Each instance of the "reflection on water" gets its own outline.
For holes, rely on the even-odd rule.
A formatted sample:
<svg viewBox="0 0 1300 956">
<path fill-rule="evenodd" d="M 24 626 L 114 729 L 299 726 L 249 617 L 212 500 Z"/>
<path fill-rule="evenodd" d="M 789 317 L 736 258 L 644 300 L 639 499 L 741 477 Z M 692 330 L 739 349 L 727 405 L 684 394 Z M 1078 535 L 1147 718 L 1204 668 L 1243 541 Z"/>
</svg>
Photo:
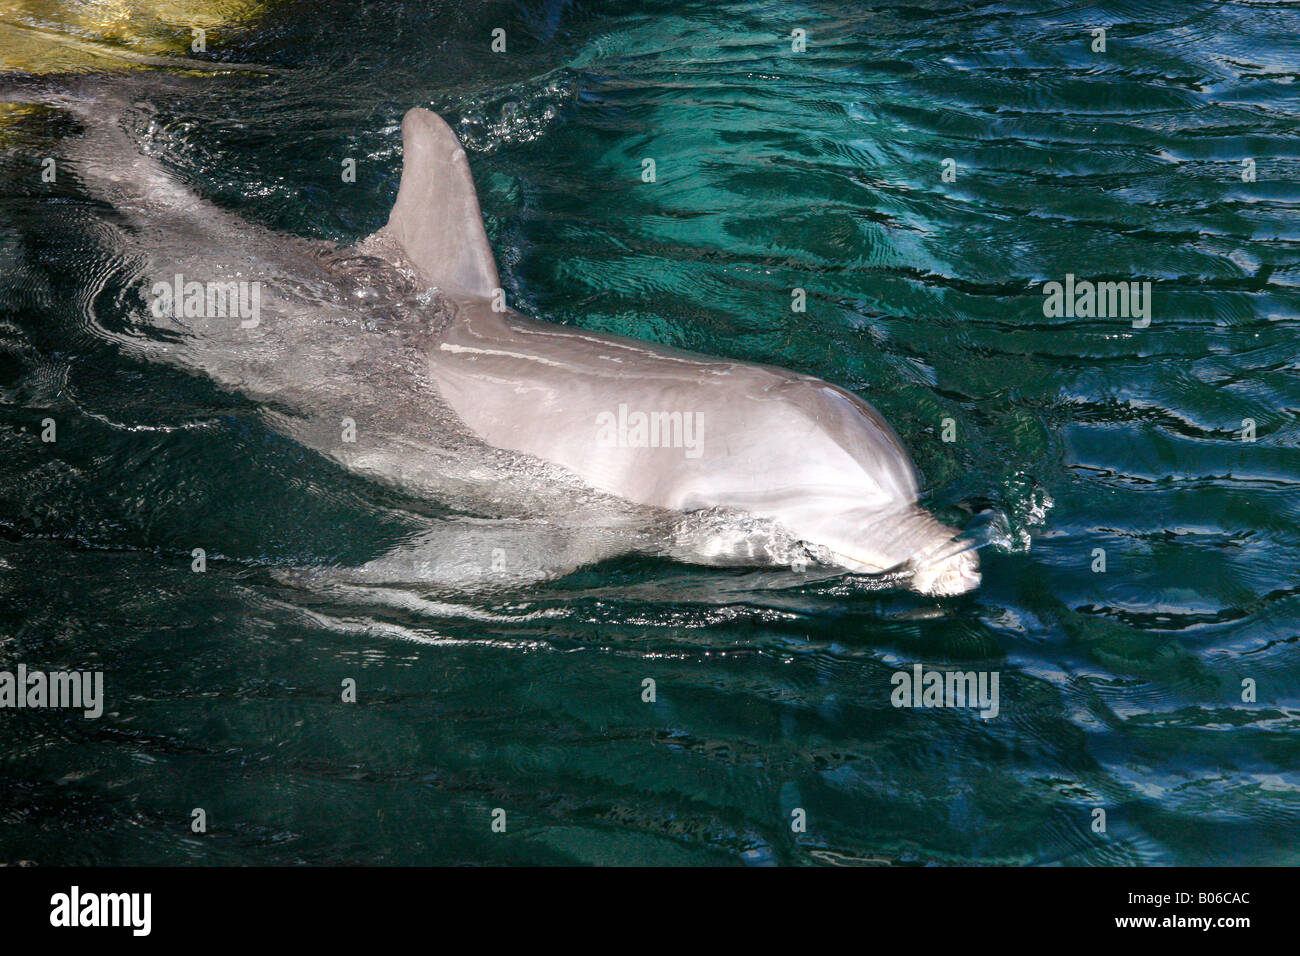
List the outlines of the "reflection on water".
<svg viewBox="0 0 1300 956">
<path fill-rule="evenodd" d="M 442 111 L 466 143 L 510 301 L 548 319 L 806 371 L 855 390 L 878 406 L 914 454 L 933 510 L 983 543 L 984 586 L 961 600 L 931 601 L 864 579 L 623 557 L 540 582 L 413 580 L 403 565 L 475 570 L 483 534 L 526 534 L 539 557 L 559 549 L 553 531 L 461 512 L 454 496 L 409 496 L 323 459 L 217 382 L 150 359 L 120 216 L 84 190 L 74 163 L 49 184 L 33 157 L 64 156 L 79 128 L 62 110 L 9 105 L 0 127 L 0 666 L 103 670 L 109 705 L 97 722 L 58 711 L 7 711 L 0 779 L 0 860 L 51 863 L 445 862 L 882 863 L 1297 863 L 1300 555 L 1297 212 L 1300 161 L 1295 88 L 1300 16 L 1286 6 L 1147 3 L 1127 21 L 1078 4 L 1043 16 L 996 6 L 680 2 L 653 19 L 633 4 L 110 4 L 27 3 L 0 16 L 0 64 L 39 73 L 132 66 L 133 135 L 201 195 L 265 228 L 351 243 L 383 223 L 397 186 L 400 115 L 415 104 Z M 1152 324 L 1047 315 L 1041 285 L 1067 276 L 1152 282 Z M 999 673 L 999 713 L 893 705 L 898 674 L 926 670 Z M 256 65 L 268 71 L 159 80 L 154 55 Z M 190 26 L 210 29 L 207 54 L 189 51 Z M 208 810 L 209 834 L 189 832 L 194 806 Z M 808 30 L 808 52 L 790 53 L 791 27 Z M 508 809 L 508 834 L 489 831 L 494 807 Z M 1089 47 L 1097 23 L 1109 26 L 1105 55 Z M 508 31 L 508 53 L 491 52 L 492 27 Z M 340 181 L 341 158 L 357 158 L 357 182 Z M 807 312 L 790 312 L 791 289 L 806 290 Z M 39 440 L 44 418 L 59 423 L 56 443 Z M 657 183 L 640 181 L 644 158 L 656 159 Z M 357 703 L 340 702 L 344 680 L 357 681 Z"/>
</svg>

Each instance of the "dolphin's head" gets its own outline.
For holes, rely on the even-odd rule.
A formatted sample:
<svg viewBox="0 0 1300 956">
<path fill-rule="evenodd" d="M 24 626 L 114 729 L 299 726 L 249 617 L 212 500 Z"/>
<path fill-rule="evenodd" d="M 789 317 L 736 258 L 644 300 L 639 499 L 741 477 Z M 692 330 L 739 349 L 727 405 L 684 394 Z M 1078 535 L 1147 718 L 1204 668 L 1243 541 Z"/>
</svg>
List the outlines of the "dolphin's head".
<svg viewBox="0 0 1300 956">
<path fill-rule="evenodd" d="M 773 478 L 765 496 L 753 509 L 778 522 L 823 561 L 855 573 L 896 575 L 921 594 L 940 596 L 962 594 L 980 585 L 979 562 L 976 552 L 956 542 L 958 530 L 943 524 L 918 505 L 918 484 L 914 467 L 900 439 L 876 409 L 851 392 L 801 376 L 784 382 L 778 390 L 783 401 L 797 411 L 797 431 L 781 420 L 765 424 L 763 434 L 751 440 L 761 446 Z"/>
</svg>

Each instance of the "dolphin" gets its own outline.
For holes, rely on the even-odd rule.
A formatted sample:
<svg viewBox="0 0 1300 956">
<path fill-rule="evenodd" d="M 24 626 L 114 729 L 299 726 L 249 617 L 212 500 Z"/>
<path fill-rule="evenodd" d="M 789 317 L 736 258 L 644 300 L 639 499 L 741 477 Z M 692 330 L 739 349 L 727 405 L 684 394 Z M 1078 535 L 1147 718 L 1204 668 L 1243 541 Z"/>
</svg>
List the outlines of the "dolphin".
<svg viewBox="0 0 1300 956">
<path fill-rule="evenodd" d="M 562 542 L 541 534 L 554 566 L 529 571 L 541 578 L 626 552 L 654 553 L 701 564 L 816 563 L 841 573 L 887 575 L 926 595 L 956 595 L 980 582 L 977 553 L 919 505 L 916 471 L 896 432 L 870 404 L 842 387 L 777 367 L 713 358 L 657 344 L 530 319 L 507 307 L 465 151 L 447 122 L 425 108 L 410 109 L 401 123 L 403 163 L 398 194 L 386 225 L 352 247 L 286 235 L 244 220 L 196 195 L 126 128 L 134 106 L 102 88 L 81 83 L 70 92 L 47 82 L 25 97 L 70 108 L 86 127 L 69 156 L 81 185 L 125 219 L 115 241 L 141 292 L 133 329 L 100 331 L 130 350 L 201 373 L 257 402 L 273 426 L 345 467 L 470 515 L 455 533 L 480 548 L 538 524 L 572 529 Z M 413 545 L 371 563 L 369 578 L 421 574 L 421 547 L 448 530 L 444 524 Z M 506 524 L 480 524 L 486 514 Z"/>
</svg>

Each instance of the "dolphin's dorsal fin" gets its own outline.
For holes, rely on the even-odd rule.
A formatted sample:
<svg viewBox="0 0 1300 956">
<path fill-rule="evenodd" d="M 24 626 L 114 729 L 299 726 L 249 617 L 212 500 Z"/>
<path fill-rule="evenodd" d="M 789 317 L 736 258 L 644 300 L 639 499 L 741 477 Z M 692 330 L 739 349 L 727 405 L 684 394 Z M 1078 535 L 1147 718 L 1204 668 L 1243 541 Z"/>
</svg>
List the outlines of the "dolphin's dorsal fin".
<svg viewBox="0 0 1300 956">
<path fill-rule="evenodd" d="M 386 226 L 371 238 L 396 242 L 427 281 L 445 291 L 465 293 L 478 297 L 491 297 L 500 284 L 494 257 L 484 229 L 477 197 L 464 149 L 447 123 L 429 110 L 413 107 L 403 118 L 403 166 L 398 194 Z"/>
</svg>

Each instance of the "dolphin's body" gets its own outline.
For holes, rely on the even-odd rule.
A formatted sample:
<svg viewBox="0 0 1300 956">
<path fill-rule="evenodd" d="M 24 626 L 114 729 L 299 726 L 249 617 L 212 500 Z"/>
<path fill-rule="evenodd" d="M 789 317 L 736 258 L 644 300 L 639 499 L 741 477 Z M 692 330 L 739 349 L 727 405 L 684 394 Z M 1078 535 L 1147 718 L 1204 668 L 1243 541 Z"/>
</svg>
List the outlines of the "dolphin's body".
<svg viewBox="0 0 1300 956">
<path fill-rule="evenodd" d="M 120 238 L 143 283 L 151 335 L 119 335 L 123 345 L 210 376 L 260 403 L 277 428 L 355 470 L 463 510 L 514 523 L 461 526 L 465 547 L 491 549 L 518 529 L 545 518 L 574 531 L 560 540 L 542 536 L 549 559 L 534 575 L 545 576 L 628 551 L 650 551 L 705 563 L 779 563 L 799 554 L 857 573 L 904 572 L 912 588 L 928 594 L 958 594 L 979 584 L 976 553 L 952 545 L 956 533 L 919 508 L 915 469 L 893 430 L 871 406 L 842 388 L 778 368 L 710 358 L 637 340 L 534 321 L 502 307 L 499 281 L 464 152 L 449 126 L 428 110 L 412 109 L 402 123 L 404 162 L 399 195 L 387 225 L 353 249 L 291 237 L 255 226 L 198 198 L 126 135 L 108 100 L 81 94 L 73 105 L 88 127 L 73 158 L 80 181 L 133 224 Z M 260 316 L 255 325 L 230 316 L 159 314 L 149 289 L 178 275 L 185 281 L 260 283 Z M 751 526 L 740 536 L 679 534 L 701 515 L 732 515 L 767 529 L 767 543 L 755 548 Z M 375 564 L 376 576 L 428 573 L 417 544 Z M 649 434 L 629 425 L 638 414 L 658 416 Z M 343 438 L 343 419 L 355 422 L 355 442 Z"/>
</svg>

